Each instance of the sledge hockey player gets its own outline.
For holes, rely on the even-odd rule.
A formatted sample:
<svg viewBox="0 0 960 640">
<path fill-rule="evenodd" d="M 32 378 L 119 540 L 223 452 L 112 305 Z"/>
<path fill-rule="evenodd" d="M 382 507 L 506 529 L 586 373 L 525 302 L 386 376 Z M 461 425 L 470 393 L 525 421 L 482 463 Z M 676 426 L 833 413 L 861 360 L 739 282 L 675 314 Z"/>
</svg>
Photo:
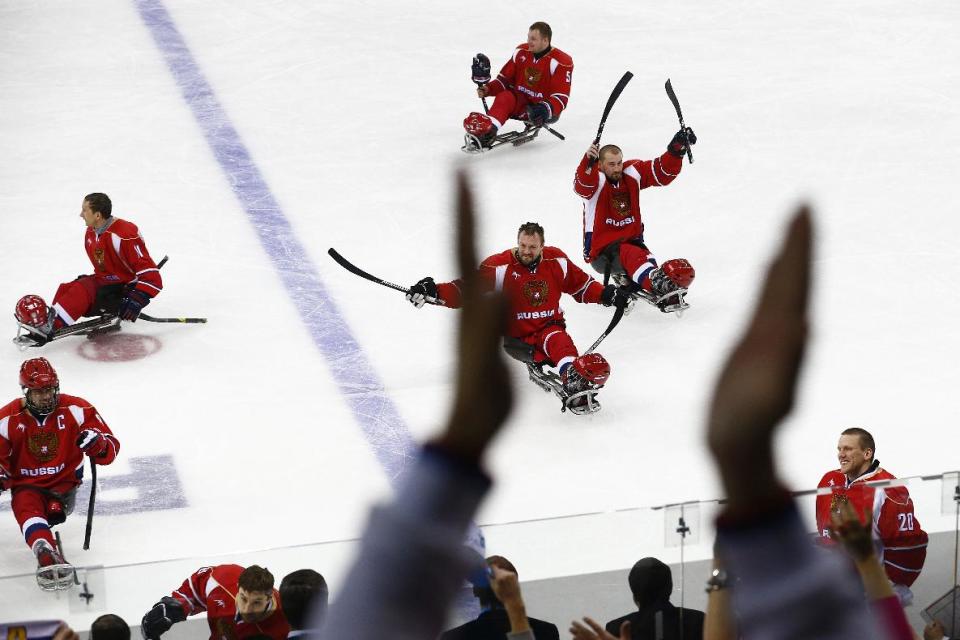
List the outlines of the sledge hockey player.
<svg viewBox="0 0 960 640">
<path fill-rule="evenodd" d="M 141 624 L 143 638 L 150 640 L 157 640 L 176 623 L 184 621 L 187 616 L 205 612 L 211 632 L 210 640 L 232 639 L 237 640 L 263 635 L 274 640 L 286 640 L 290 627 L 281 608 L 279 595 L 274 586 L 274 576 L 266 569 L 255 565 L 245 568 L 231 563 L 210 567 L 202 567 L 185 580 L 170 596 L 165 596 L 144 615 Z"/>
<path fill-rule="evenodd" d="M 689 145 L 695 144 L 697 139 L 691 128 L 687 127 L 674 135 L 665 153 L 652 160 L 623 160 L 622 150 L 617 145 L 608 144 L 599 149 L 594 143 L 587 150 L 576 171 L 573 190 L 583 199 L 583 252 L 585 260 L 599 273 L 610 274 L 630 289 L 633 294 L 655 304 L 664 312 L 680 311 L 688 307 L 682 298 L 695 276 L 694 268 L 684 259 L 672 259 L 659 266 L 655 257 L 643 240 L 644 228 L 640 212 L 639 191 L 649 187 L 665 186 L 671 183 L 681 171 L 683 157 Z"/>
<path fill-rule="evenodd" d="M 469 136 L 475 137 L 483 147 L 489 147 L 499 131 L 511 117 L 526 121 L 537 128 L 556 121 L 568 104 L 571 89 L 573 62 L 569 55 L 551 46 L 552 30 L 546 22 L 536 22 L 529 27 L 527 43 L 519 44 L 494 81 L 490 82 L 490 61 L 484 54 L 476 54 L 473 65 L 473 80 L 477 85 L 477 94 L 482 99 L 490 96 L 495 98 L 487 114 L 472 112 L 464 119 L 464 128 Z"/>
<path fill-rule="evenodd" d="M 928 540 L 928 536 L 915 516 L 913 503 L 906 486 L 869 486 L 869 482 L 897 479 L 894 475 L 880 466 L 879 460 L 875 458 L 876 445 L 873 436 L 865 429 L 854 427 L 842 431 L 836 448 L 840 468 L 825 473 L 818 485 L 820 489 L 831 488 L 831 493 L 816 497 L 816 514 L 818 530 L 825 544 L 832 544 L 829 533 L 831 513 L 838 509 L 839 502 L 849 502 L 862 522 L 868 513 L 872 515 L 872 527 L 879 558 L 903 606 L 909 605 L 913 598 L 911 586 L 919 576 L 925 562 Z"/>
<path fill-rule="evenodd" d="M 12 491 L 12 509 L 26 542 L 38 559 L 37 580 L 43 590 L 69 589 L 74 579 L 74 568 L 65 562 L 50 528 L 64 522 L 74 507 L 77 487 L 82 483 L 85 456 L 90 458 L 91 464 L 108 465 L 116 458 L 120 444 L 94 407 L 84 399 L 60 393 L 57 372 L 45 357 L 24 361 L 20 369 L 19 380 L 24 395 L 0 409 L 0 485 Z"/>
<path fill-rule="evenodd" d="M 87 227 L 84 240 L 85 249 L 94 269 L 93 275 L 83 275 L 70 282 L 60 285 L 49 307 L 41 296 L 31 294 L 21 298 L 16 305 L 15 316 L 18 323 L 37 343 L 42 344 L 52 339 L 54 331 L 78 322 L 81 317 L 109 314 L 134 323 L 142 310 L 162 289 L 163 285 L 159 270 L 149 253 L 136 225 L 128 221 L 113 216 L 111 199 L 104 193 L 91 193 L 83 199 L 80 216 Z"/>
<path fill-rule="evenodd" d="M 480 280 L 486 288 L 502 292 L 507 306 L 506 334 L 503 345 L 508 354 L 528 365 L 531 375 L 543 377 L 542 365 L 549 365 L 557 368 L 564 406 L 576 414 L 593 413 L 601 407 L 595 400 L 596 391 L 604 385 L 610 375 L 610 366 L 601 354 L 592 353 L 581 356 L 568 333 L 560 304 L 561 293 L 568 293 L 578 302 L 625 308 L 631 302 L 627 291 L 614 285 L 603 286 L 578 267 L 558 248 L 545 246 L 544 230 L 538 223 L 528 222 L 519 227 L 516 247 L 486 258 L 479 267 Z M 441 299 L 446 307 L 459 308 L 461 299 L 459 281 L 437 283 L 427 276 L 411 287 L 407 299 L 419 309 L 429 299 Z"/>
</svg>

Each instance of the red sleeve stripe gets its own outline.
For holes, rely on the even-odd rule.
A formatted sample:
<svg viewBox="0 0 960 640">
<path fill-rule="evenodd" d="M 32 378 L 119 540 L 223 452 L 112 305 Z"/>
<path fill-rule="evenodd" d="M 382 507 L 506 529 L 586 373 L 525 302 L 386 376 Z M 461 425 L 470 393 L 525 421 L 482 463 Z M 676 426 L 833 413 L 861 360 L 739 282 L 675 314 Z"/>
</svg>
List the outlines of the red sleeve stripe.
<svg viewBox="0 0 960 640">
<path fill-rule="evenodd" d="M 913 550 L 918 549 L 925 548 L 929 545 L 925 543 L 912 546 L 899 546 L 895 547 L 889 546 L 885 546 L 884 549 L 885 552 L 890 551 L 902 551 Z"/>
</svg>

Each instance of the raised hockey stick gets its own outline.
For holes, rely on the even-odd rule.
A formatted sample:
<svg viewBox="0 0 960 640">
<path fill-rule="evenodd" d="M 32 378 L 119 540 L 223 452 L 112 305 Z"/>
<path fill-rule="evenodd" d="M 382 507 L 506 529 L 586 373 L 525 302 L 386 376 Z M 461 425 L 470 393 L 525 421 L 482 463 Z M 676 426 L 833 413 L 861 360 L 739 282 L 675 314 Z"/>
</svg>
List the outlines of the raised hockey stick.
<svg viewBox="0 0 960 640">
<path fill-rule="evenodd" d="M 90 457 L 91 473 L 91 486 L 89 499 L 83 549 L 88 551 L 91 537 L 94 511 L 95 507 L 95 499 L 97 487 L 97 476 L 96 465 L 93 459 Z"/>
<path fill-rule="evenodd" d="M 617 100 L 626 86 L 633 77 L 633 73 L 627 70 L 614 88 L 606 104 L 598 129 L 596 136 L 593 143 L 599 145 L 605 123 L 614 104 Z M 588 167 L 592 167 L 598 159 L 592 158 L 588 161 Z"/>
<path fill-rule="evenodd" d="M 611 321 L 606 329 L 590 347 L 585 353 L 586 354 L 592 353 L 600 344 L 614 329 L 619 323 L 624 315 L 625 311 L 625 307 L 618 307 Z"/>
<path fill-rule="evenodd" d="M 404 293 L 410 293 L 410 288 L 386 281 L 371 274 L 361 269 L 350 262 L 334 249 L 330 248 L 327 253 L 339 264 L 344 268 L 354 274 L 364 279 Z M 444 301 L 438 298 L 433 298 L 425 296 L 426 303 L 441 306 L 445 306 Z"/>
<path fill-rule="evenodd" d="M 669 77 L 665 84 L 665 90 L 677 113 L 680 125 L 682 131 L 685 131 L 686 127 L 684 121 L 681 109 L 676 95 L 673 89 L 670 78 Z M 688 142 L 686 151 L 689 162 L 693 163 L 693 159 L 691 147 L 688 139 Z"/>
</svg>

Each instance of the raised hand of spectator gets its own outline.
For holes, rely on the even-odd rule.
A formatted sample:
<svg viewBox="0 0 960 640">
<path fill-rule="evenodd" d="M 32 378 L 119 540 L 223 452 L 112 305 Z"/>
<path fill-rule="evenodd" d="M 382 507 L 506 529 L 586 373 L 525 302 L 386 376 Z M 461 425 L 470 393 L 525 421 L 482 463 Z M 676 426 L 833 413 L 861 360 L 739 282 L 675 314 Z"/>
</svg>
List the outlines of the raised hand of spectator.
<svg viewBox="0 0 960 640">
<path fill-rule="evenodd" d="M 458 343 L 458 365 L 456 371 L 456 391 L 450 419 L 445 433 L 434 440 L 435 444 L 466 460 L 477 461 L 502 425 L 511 409 L 513 397 L 508 373 L 502 355 L 500 345 L 503 333 L 504 307 L 500 298 L 485 294 L 479 278 L 474 240 L 474 217 L 472 196 L 464 176 L 459 174 L 457 184 L 458 233 L 457 239 L 459 272 L 462 278 L 462 305 Z"/>
<path fill-rule="evenodd" d="M 785 491 L 775 475 L 772 442 L 774 430 L 792 408 L 797 380 L 805 351 L 807 332 L 807 307 L 812 247 L 812 229 L 809 211 L 804 206 L 794 215 L 784 242 L 768 269 L 762 291 L 749 326 L 728 358 L 717 382 L 709 413 L 707 437 L 709 447 L 717 463 L 731 509 L 754 507 Z"/>
<path fill-rule="evenodd" d="M 853 506 L 847 500 L 841 500 L 836 508 L 831 514 L 831 524 L 829 528 L 830 538 L 841 544 L 850 556 L 857 562 L 862 562 L 877 554 L 873 543 L 872 530 L 870 524 L 865 524 L 859 519 Z M 864 515 L 867 523 L 872 523 L 872 511 L 868 508 Z"/>
<path fill-rule="evenodd" d="M 62 623 L 57 629 L 52 640 L 79 640 L 79 635 L 65 623 Z"/>
<path fill-rule="evenodd" d="M 530 630 L 529 622 L 526 616 L 526 611 L 520 588 L 517 574 L 496 566 L 491 566 L 492 575 L 490 581 L 490 586 L 496 597 L 505 606 L 511 625 L 511 633 L 518 633 Z"/>
<path fill-rule="evenodd" d="M 572 621 L 569 631 L 575 640 L 631 640 L 631 625 L 629 621 L 625 622 L 621 625 L 619 637 L 614 636 L 608 632 L 599 624 L 591 618 L 585 616 L 583 619 L 584 625 L 577 621 Z"/>
</svg>

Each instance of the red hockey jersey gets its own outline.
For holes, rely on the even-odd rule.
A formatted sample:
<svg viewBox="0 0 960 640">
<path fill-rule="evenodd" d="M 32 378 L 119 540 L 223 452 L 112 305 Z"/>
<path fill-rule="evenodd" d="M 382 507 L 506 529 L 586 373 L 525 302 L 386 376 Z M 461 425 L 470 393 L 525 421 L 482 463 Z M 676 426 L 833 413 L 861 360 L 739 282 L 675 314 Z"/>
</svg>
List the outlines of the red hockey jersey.
<svg viewBox="0 0 960 640">
<path fill-rule="evenodd" d="M 211 632 L 210 640 L 240 640 L 254 636 L 265 635 L 275 640 L 284 640 L 291 629 L 282 612 L 278 591 L 273 589 L 273 611 L 265 620 L 254 623 L 246 623 L 237 615 L 235 599 L 238 591 L 238 580 L 245 567 L 237 565 L 227 564 L 210 567 L 202 567 L 185 580 L 171 595 L 182 604 L 188 616 L 203 612 L 207 613 L 208 622 Z"/>
<path fill-rule="evenodd" d="M 100 234 L 88 226 L 85 237 L 85 249 L 95 271 L 98 285 L 137 283 L 135 287 L 152 298 L 162 290 L 162 280 L 156 264 L 150 255 L 136 225 L 130 222 L 114 217 Z"/>
<path fill-rule="evenodd" d="M 563 324 L 563 314 L 560 304 L 561 293 L 569 293 L 579 303 L 599 303 L 604 287 L 570 261 L 561 249 L 546 246 L 537 264 L 529 267 L 520 262 L 513 248 L 484 259 L 479 268 L 479 275 L 484 286 L 490 290 L 503 291 L 508 309 L 507 336 L 522 338 L 534 334 L 550 324 Z M 459 308 L 461 304 L 460 280 L 438 284 L 438 294 L 448 307 Z"/>
<path fill-rule="evenodd" d="M 639 191 L 648 187 L 665 186 L 671 183 L 681 171 L 683 159 L 666 152 L 655 160 L 626 160 L 623 165 L 623 175 L 618 183 L 611 183 L 597 165 L 593 166 L 591 172 L 587 173 L 588 156 L 584 156 L 577 169 L 574 182 L 574 190 L 583 200 L 583 253 L 587 262 L 591 262 L 612 242 L 641 236 L 644 228 L 641 217 L 639 202 Z"/>
<path fill-rule="evenodd" d="M 896 479 L 893 475 L 880 467 L 877 460 L 869 470 L 851 483 L 839 469 L 826 473 L 820 481 L 819 488 L 832 488 L 832 494 L 816 496 L 816 513 L 818 533 L 829 540 L 830 513 L 839 501 L 845 500 L 850 502 L 861 519 L 867 507 L 872 508 L 874 537 L 878 544 L 878 550 L 887 575 L 893 583 L 909 586 L 917 579 L 924 564 L 928 539 L 914 513 L 913 504 L 906 487 L 866 486 L 867 482 Z"/>
<path fill-rule="evenodd" d="M 550 110 L 550 118 L 556 118 L 568 105 L 572 81 L 573 62 L 571 57 L 563 51 L 552 47 L 538 58 L 531 53 L 527 43 L 521 43 L 515 50 L 512 56 L 505 64 L 495 80 L 487 84 L 488 95 L 493 96 L 510 89 L 524 95 L 532 103 L 545 102 Z"/>
<path fill-rule="evenodd" d="M 25 484 L 63 492 L 81 483 L 85 455 L 76 443 L 79 433 L 86 428 L 99 431 L 109 444 L 103 457 L 93 458 L 98 465 L 112 464 L 119 450 L 119 442 L 93 406 L 81 398 L 60 393 L 57 408 L 40 423 L 25 406 L 23 399 L 16 399 L 0 409 L 0 465 L 11 479 L 7 483 L 14 488 Z"/>
</svg>

